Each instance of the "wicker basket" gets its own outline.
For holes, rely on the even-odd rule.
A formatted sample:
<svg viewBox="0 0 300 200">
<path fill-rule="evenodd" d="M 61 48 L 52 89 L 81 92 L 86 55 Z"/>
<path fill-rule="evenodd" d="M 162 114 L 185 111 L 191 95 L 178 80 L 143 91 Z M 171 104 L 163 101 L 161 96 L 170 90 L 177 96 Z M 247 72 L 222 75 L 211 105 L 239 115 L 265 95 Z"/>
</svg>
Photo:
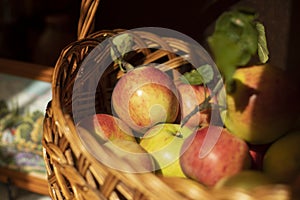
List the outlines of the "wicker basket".
<svg viewBox="0 0 300 200">
<path fill-rule="evenodd" d="M 158 199 L 163 200 L 172 199 L 273 199 L 290 199 L 290 188 L 283 185 L 274 185 L 262 188 L 258 188 L 251 194 L 235 189 L 211 189 L 204 187 L 196 182 L 188 179 L 169 177 L 161 177 L 152 173 L 125 173 L 108 167 L 100 162 L 92 152 L 96 152 L 101 157 L 109 156 L 121 165 L 130 168 L 135 168 L 102 146 L 95 144 L 91 150 L 85 145 L 76 130 L 72 113 L 74 83 L 80 67 L 82 63 L 89 53 L 100 43 L 108 37 L 115 35 L 124 30 L 105 30 L 92 33 L 94 17 L 99 1 L 97 0 L 82 0 L 81 12 L 78 29 L 78 40 L 70 44 L 63 49 L 55 67 L 52 84 L 53 98 L 48 104 L 44 122 L 44 133 L 42 141 L 43 145 L 43 153 L 48 175 L 49 193 L 53 199 L 84 199 L 88 200 L 105 199 Z M 83 111 L 92 105 L 96 107 L 97 112 L 110 112 L 108 108 L 107 102 L 110 102 L 110 93 L 115 82 L 119 74 L 112 65 L 110 69 L 106 72 L 105 77 L 107 77 L 97 89 L 96 96 L 104 100 L 95 105 L 94 98 L 81 101 L 81 107 Z M 150 51 L 147 49 L 143 49 L 136 54 L 142 55 L 137 58 L 133 55 L 131 58 L 138 64 L 143 64 L 159 61 L 172 68 L 179 68 L 186 65 L 186 61 L 174 54 L 164 51 Z M 163 46 L 168 49 L 182 52 L 188 54 L 190 49 L 177 39 L 161 40 L 154 35 L 146 35 L 147 41 L 151 43 L 155 46 Z M 87 134 L 85 140 L 91 143 L 95 142 L 93 138 Z M 84 95 L 75 97 L 77 99 L 84 98 Z M 90 77 L 86 77 L 87 83 Z M 90 113 L 84 113 L 85 116 Z"/>
</svg>

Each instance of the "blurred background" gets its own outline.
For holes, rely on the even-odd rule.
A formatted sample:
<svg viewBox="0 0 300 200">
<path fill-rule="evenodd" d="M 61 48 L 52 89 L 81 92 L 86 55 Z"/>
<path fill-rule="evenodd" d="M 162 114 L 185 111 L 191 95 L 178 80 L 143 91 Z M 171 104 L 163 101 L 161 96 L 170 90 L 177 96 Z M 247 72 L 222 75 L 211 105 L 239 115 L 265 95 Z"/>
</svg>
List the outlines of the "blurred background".
<svg viewBox="0 0 300 200">
<path fill-rule="evenodd" d="M 74 40 L 76 36 L 76 25 L 77 15 L 79 15 L 80 2 L 77 0 L 46 1 L 34 0 L 0 0 L 0 57 L 48 65 L 53 65 L 54 62 L 58 55 L 58 50 L 63 48 L 68 43 Z"/>
<path fill-rule="evenodd" d="M 154 0 L 142 2 L 138 0 L 122 1 L 124 0 L 101 0 L 97 13 L 95 26 L 95 30 L 121 28 L 128 29 L 149 26 L 163 27 L 173 29 L 181 32 L 191 37 L 205 47 L 205 39 L 212 29 L 214 21 L 222 12 L 235 6 L 244 6 L 252 8 L 259 13 L 259 20 L 263 22 L 265 26 L 270 53 L 270 61 L 283 68 L 291 68 L 291 65 L 296 65 L 297 51 L 299 44 L 299 28 L 296 21 L 300 18 L 296 9 L 300 7 L 298 1 L 294 0 L 193 0 L 180 1 L 178 0 L 168 1 Z M 77 25 L 80 9 L 80 0 L 59 0 L 46 1 L 38 0 L 0 0 L 0 57 L 25 61 L 54 66 L 60 52 L 64 46 L 71 42 L 76 40 Z"/>
<path fill-rule="evenodd" d="M 52 199 L 48 196 L 35 193 L 31 192 L 28 191 L 14 186 L 10 186 L 10 188 L 8 188 L 8 185 L 3 183 L 0 183 L 1 200 L 50 200 Z"/>
</svg>

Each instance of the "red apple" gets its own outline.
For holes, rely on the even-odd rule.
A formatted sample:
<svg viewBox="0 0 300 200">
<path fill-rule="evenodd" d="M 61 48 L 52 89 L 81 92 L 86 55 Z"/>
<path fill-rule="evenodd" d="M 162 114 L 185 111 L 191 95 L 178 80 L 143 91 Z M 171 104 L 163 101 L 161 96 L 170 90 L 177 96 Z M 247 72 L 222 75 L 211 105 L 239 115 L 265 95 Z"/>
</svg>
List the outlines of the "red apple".
<svg viewBox="0 0 300 200">
<path fill-rule="evenodd" d="M 222 178 L 226 176 L 230 176 L 236 174 L 242 170 L 250 167 L 251 159 L 249 153 L 249 149 L 247 143 L 241 139 L 235 136 L 222 127 L 214 126 L 211 125 L 200 128 L 195 134 L 186 139 L 184 144 L 181 150 L 183 152 L 180 158 L 180 162 L 182 169 L 186 176 L 191 178 L 199 182 L 208 186 L 213 186 Z M 200 157 L 200 155 L 202 148 L 207 148 L 203 145 L 210 145 L 210 143 L 203 143 L 208 134 L 214 134 L 215 131 L 221 131 L 219 138 L 214 138 L 217 140 L 215 144 L 212 148 L 210 152 L 204 157 Z"/>
<path fill-rule="evenodd" d="M 274 142 L 269 148 L 266 152 L 264 157 L 263 164 L 263 171 L 271 177 L 278 182 L 283 183 L 289 183 L 293 182 L 300 173 L 300 131 L 292 131 L 283 136 Z"/>
<path fill-rule="evenodd" d="M 112 101 L 113 109 L 118 116 L 134 130 L 139 133 L 144 134 L 146 130 L 158 123 L 171 123 L 176 120 L 179 110 L 178 92 L 172 79 L 164 72 L 154 67 L 146 66 L 141 66 L 130 71 L 121 77 L 114 88 L 112 95 Z"/>
<path fill-rule="evenodd" d="M 80 126 L 78 126 L 77 129 L 78 134 L 85 149 L 96 159 L 100 162 L 108 167 L 127 172 L 134 173 L 153 172 L 156 168 L 155 163 L 153 158 L 135 141 L 120 139 L 117 138 L 113 140 L 106 140 L 105 142 L 96 140 L 92 133 Z"/>
<path fill-rule="evenodd" d="M 181 119 L 182 119 L 192 112 L 195 108 L 198 105 L 204 101 L 206 97 L 208 97 L 210 93 L 209 89 L 205 87 L 202 85 L 192 85 L 184 83 L 179 83 L 177 86 L 180 97 L 181 115 Z M 210 121 L 211 113 L 211 109 L 207 109 L 197 113 L 194 115 L 187 121 L 186 126 L 193 127 L 202 126 L 208 124 Z"/>
<path fill-rule="evenodd" d="M 77 123 L 77 127 L 82 127 L 91 133 L 99 139 L 104 141 L 108 140 L 121 139 L 126 140 L 137 141 L 136 140 L 132 131 L 122 120 L 118 118 L 108 114 L 95 114 L 95 115 L 87 117 Z"/>
</svg>

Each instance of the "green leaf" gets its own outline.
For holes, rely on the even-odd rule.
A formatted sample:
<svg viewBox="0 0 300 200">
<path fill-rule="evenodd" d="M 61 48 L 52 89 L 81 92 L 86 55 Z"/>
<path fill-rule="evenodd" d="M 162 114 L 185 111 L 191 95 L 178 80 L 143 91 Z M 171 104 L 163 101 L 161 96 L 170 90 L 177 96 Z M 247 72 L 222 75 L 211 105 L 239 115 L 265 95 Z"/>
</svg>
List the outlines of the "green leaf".
<svg viewBox="0 0 300 200">
<path fill-rule="evenodd" d="M 208 64 L 206 64 L 183 74 L 180 78 L 183 83 L 185 83 L 193 85 L 199 85 L 205 83 L 205 84 L 209 82 L 213 79 L 214 74 L 212 66 Z"/>
<path fill-rule="evenodd" d="M 197 72 L 198 71 L 194 69 L 189 72 L 184 73 L 180 78 L 181 82 L 188 84 L 195 85 L 199 85 L 203 83 L 203 81 L 202 76 Z"/>
<path fill-rule="evenodd" d="M 134 68 L 131 64 L 127 62 L 123 59 L 124 55 L 132 50 L 134 44 L 132 35 L 131 35 L 127 33 L 123 33 L 116 36 L 112 39 L 110 52 L 112 60 L 119 66 L 120 70 L 126 73 Z"/>
<path fill-rule="evenodd" d="M 245 66 L 250 60 L 252 56 L 256 54 L 258 46 L 258 33 L 254 21 L 257 17 L 255 13 L 243 12 L 238 10 L 234 10 L 225 12 L 218 18 L 215 25 L 215 29 L 213 34 L 207 38 L 208 44 L 211 50 L 216 63 L 220 71 L 223 75 L 226 80 L 231 80 L 233 74 L 237 67 L 241 66 Z"/>
<path fill-rule="evenodd" d="M 206 84 L 213 80 L 214 74 L 214 72 L 212 66 L 208 64 L 204 64 L 206 65 L 203 65 L 199 67 L 196 69 L 198 73 L 202 76 L 204 83 Z"/>
<path fill-rule="evenodd" d="M 257 22 L 256 24 L 256 28 L 258 32 L 258 52 L 259 58 L 262 63 L 266 63 L 268 61 L 269 57 L 268 58 L 269 52 L 267 46 L 266 36 L 265 33 L 265 29 L 262 23 Z"/>
<path fill-rule="evenodd" d="M 112 39 L 112 42 L 114 46 L 111 49 L 111 56 L 113 60 L 119 59 L 119 58 L 123 56 L 127 53 L 132 50 L 134 44 L 133 41 L 132 35 L 131 35 L 127 33 L 123 33 L 116 36 Z"/>
</svg>

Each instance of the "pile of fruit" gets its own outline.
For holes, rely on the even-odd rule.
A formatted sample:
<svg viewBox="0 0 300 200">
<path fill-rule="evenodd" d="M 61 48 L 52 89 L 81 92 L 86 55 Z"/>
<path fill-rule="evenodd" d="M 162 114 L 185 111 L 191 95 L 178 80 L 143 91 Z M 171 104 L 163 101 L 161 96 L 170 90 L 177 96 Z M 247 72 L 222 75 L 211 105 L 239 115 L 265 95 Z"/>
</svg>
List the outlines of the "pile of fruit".
<svg viewBox="0 0 300 200">
<path fill-rule="evenodd" d="M 288 184 L 295 188 L 300 188 L 300 130 L 297 126 L 299 105 L 296 97 L 299 90 L 285 71 L 268 64 L 268 55 L 263 27 L 260 23 L 255 22 L 255 16 L 247 12 L 234 11 L 224 13 L 217 21 L 214 34 L 208 38 L 208 42 L 225 84 L 212 90 L 206 87 L 208 79 L 196 82 L 192 71 L 180 76 L 173 76 L 155 67 L 146 65 L 134 67 L 126 72 L 118 81 L 112 93 L 112 114 L 99 113 L 81 120 L 77 125 L 80 130 L 85 129 L 95 137 L 99 143 L 110 148 L 123 158 L 135 165 L 138 173 L 145 172 L 151 172 L 169 177 L 179 177 L 191 179 L 207 187 L 241 187 L 246 190 L 250 190 L 254 187 L 271 184 Z M 248 65 L 253 55 L 259 55 L 259 63 Z M 123 170 L 122 166 L 111 166 Z M 205 68 L 209 70 L 209 66 L 200 66 Z"/>
</svg>

